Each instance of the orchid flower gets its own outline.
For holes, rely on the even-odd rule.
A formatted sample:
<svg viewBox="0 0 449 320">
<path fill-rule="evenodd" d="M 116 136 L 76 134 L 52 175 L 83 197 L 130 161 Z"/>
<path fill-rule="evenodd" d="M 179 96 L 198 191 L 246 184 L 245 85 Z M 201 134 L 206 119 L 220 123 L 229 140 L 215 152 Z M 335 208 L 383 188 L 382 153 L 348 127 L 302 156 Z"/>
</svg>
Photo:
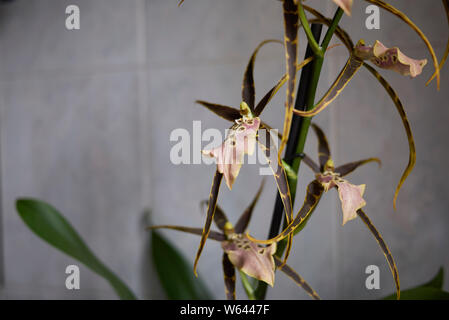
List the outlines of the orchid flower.
<svg viewBox="0 0 449 320">
<path fill-rule="evenodd" d="M 420 29 L 407 15 L 390 4 L 382 0 L 365 0 L 365 1 L 373 4 L 389 12 L 399 18 L 418 34 L 418 36 L 422 39 L 426 46 L 431 56 L 435 71 L 434 75 L 427 81 L 426 85 L 428 85 L 435 76 L 437 80 L 437 88 L 440 89 L 440 67 L 436 56 L 433 48 L 429 41 L 425 35 Z M 446 14 L 448 14 L 447 0 L 443 0 L 444 5 L 445 3 Z"/>
<path fill-rule="evenodd" d="M 348 163 L 337 167 L 335 167 L 332 159 L 329 146 L 325 134 L 316 124 L 311 124 L 318 138 L 318 145 L 319 165 L 314 162 L 311 158 L 304 154 L 300 155 L 305 163 L 315 172 L 315 179 L 308 185 L 305 200 L 295 219 L 278 235 L 272 239 L 264 240 L 258 240 L 247 234 L 248 239 L 256 243 L 268 245 L 272 243 L 276 243 L 289 236 L 296 233 L 296 229 L 304 223 L 317 206 L 323 194 L 334 188 L 338 191 L 343 214 L 342 225 L 343 225 L 359 216 L 373 234 L 384 254 L 391 270 L 396 285 L 398 300 L 400 293 L 400 285 L 398 273 L 393 257 L 385 242 L 368 217 L 362 209 L 367 204 L 363 197 L 365 189 L 365 185 L 355 185 L 343 178 L 347 175 L 362 165 L 371 162 L 376 162 L 380 164 L 380 160 L 376 158 L 370 158 Z"/>
<path fill-rule="evenodd" d="M 398 95 L 388 82 L 372 67 L 368 63 L 364 63 L 361 65 L 371 73 L 379 82 L 388 94 L 395 106 L 400 116 L 407 136 L 409 147 L 409 158 L 407 166 L 403 172 L 395 191 L 393 202 L 395 209 L 396 207 L 396 202 L 399 191 L 406 179 L 413 169 L 416 161 L 416 150 L 412 130 L 402 103 Z M 340 27 L 336 27 L 335 33 L 344 44 L 351 55 L 354 50 L 354 44 L 348 33 Z M 328 25 L 331 25 L 331 19 L 327 18 L 316 10 L 310 7 L 305 6 L 303 8 L 312 14 L 317 18 L 310 21 L 313 23 L 320 23 Z M 359 48 L 360 48 L 363 43 L 359 43 Z"/>
<path fill-rule="evenodd" d="M 415 77 L 420 74 L 427 61 L 426 59 L 416 60 L 408 57 L 404 54 L 396 47 L 390 49 L 384 46 L 380 41 L 376 41 L 375 46 L 366 46 L 364 40 L 359 40 L 352 52 L 346 64 L 341 71 L 337 78 L 320 101 L 309 111 L 293 110 L 294 113 L 303 117 L 309 117 L 314 116 L 321 112 L 335 100 L 360 68 L 364 65 L 364 60 L 369 60 L 374 62 L 379 68 L 395 70 L 403 75 L 409 75 Z"/>
<path fill-rule="evenodd" d="M 343 90 L 363 64 L 381 82 L 391 97 L 397 96 L 388 84 L 375 70 L 363 62 L 363 56 L 357 56 L 356 51 L 351 46 L 351 55 L 342 71 L 326 94 L 312 110 L 308 111 L 293 110 L 293 105 L 295 82 L 296 78 L 294 74 L 289 75 L 297 59 L 298 32 L 297 34 L 299 16 L 305 9 L 315 15 L 316 10 L 305 5 L 300 0 L 283 0 L 284 22 L 285 29 L 284 36 L 288 81 L 287 90 L 286 108 L 283 133 L 278 155 L 279 161 L 283 149 L 286 144 L 293 113 L 305 117 L 314 116 L 326 108 Z M 397 48 L 388 49 L 384 46 L 385 50 L 376 57 L 369 57 L 378 67 L 395 70 L 403 74 L 414 77 L 422 72 L 422 67 L 426 64 L 426 60 L 415 60 L 407 57 Z M 435 72 L 427 84 L 435 77 L 437 78 L 437 86 L 439 89 L 439 69 L 444 63 L 449 52 L 449 40 L 443 58 L 439 67 L 434 50 L 424 33 L 402 12 L 391 5 L 381 0 L 364 0 L 376 5 L 398 17 L 415 31 L 424 42 L 432 58 Z M 406 131 L 409 142 L 409 162 L 400 179 L 394 194 L 393 205 L 395 209 L 399 190 L 414 167 L 416 157 L 414 143 L 410 127 L 400 101 L 394 101 L 399 112 Z M 333 1 L 350 16 L 352 6 L 352 1 L 340 0 Z M 449 21 L 449 0 L 443 0 L 444 7 Z M 310 44 L 314 44 L 310 31 L 306 33 Z M 337 26 L 337 31 L 342 29 Z"/>
<path fill-rule="evenodd" d="M 413 169 L 416 161 L 416 150 L 412 130 L 402 103 L 396 92 L 391 86 L 376 70 L 367 63 L 363 63 L 362 66 L 370 72 L 379 82 L 388 94 L 395 106 L 401 118 L 407 136 L 409 147 L 409 158 L 408 163 L 403 172 L 395 191 L 393 202 L 395 209 L 399 190 Z M 431 46 L 425 35 L 421 31 L 406 15 L 390 5 L 383 2 L 384 1 L 369 0 L 365 0 L 375 4 L 397 16 L 406 23 L 414 30 L 416 31 L 426 44 L 432 56 L 435 65 L 436 59 Z M 338 37 L 344 44 L 347 48 L 350 54 L 352 54 L 355 47 L 351 38 L 347 32 L 337 25 L 335 32 Z M 310 21 L 313 23 L 321 23 L 330 26 L 332 22 L 331 19 L 327 18 L 318 11 L 308 6 L 303 5 L 304 9 L 316 17 Z M 449 39 L 448 41 L 445 52 L 440 64 L 436 69 L 435 72 L 427 84 L 435 77 L 439 74 L 439 70 L 443 65 L 449 52 Z M 447 18 L 449 23 L 449 0 L 442 0 L 446 13 Z M 362 41 L 358 46 L 359 48 L 364 45 Z M 359 55 L 363 55 L 359 50 Z"/>
<path fill-rule="evenodd" d="M 357 56 L 357 51 L 352 44 L 349 48 L 351 54 L 347 63 L 334 83 L 325 95 L 316 106 L 312 110 L 303 112 L 291 109 L 292 112 L 304 117 L 310 117 L 316 115 L 327 107 L 343 90 L 361 66 L 366 67 L 380 82 L 392 99 L 401 117 L 404 127 L 406 131 L 409 144 L 409 161 L 400 179 L 395 191 L 393 205 L 396 210 L 396 203 L 399 191 L 413 168 L 416 161 L 416 155 L 414 142 L 411 129 L 402 105 L 395 92 L 388 83 L 377 71 L 367 64 L 363 62 L 363 55 L 358 52 L 359 56 Z M 378 67 L 392 69 L 404 74 L 409 74 L 414 77 L 420 73 L 422 68 L 425 64 L 424 60 L 415 60 L 407 57 L 398 49 L 386 49 L 387 54 L 381 55 L 372 59 Z M 433 48 L 426 36 L 407 15 L 390 4 L 380 0 L 364 0 L 387 11 L 396 16 L 413 29 L 424 42 L 432 58 L 435 71 L 431 78 L 427 81 L 427 86 L 433 78 L 437 77 L 437 87 L 439 90 L 440 76 L 440 69 L 443 65 L 449 53 L 449 39 L 447 43 L 445 52 L 439 65 Z M 320 22 L 330 25 L 330 19 L 324 18 L 324 16 L 316 10 L 301 3 L 301 7 L 308 11 L 317 17 Z M 346 32 L 345 33 L 338 25 L 335 32 L 347 45 L 352 42 Z M 442 0 L 448 21 L 449 23 L 449 0 Z M 345 10 L 343 2 L 346 2 L 347 8 L 350 8 L 350 1 L 335 1 L 340 7 Z M 290 54 L 286 50 L 287 62 L 292 59 Z M 296 1 L 295 4 L 300 4 L 300 1 Z M 292 27 L 293 23 L 290 23 L 290 30 Z M 286 25 L 286 35 L 287 33 L 287 23 Z M 292 39 L 292 43 L 297 41 Z M 405 65 L 401 62 L 405 61 Z"/>
<path fill-rule="evenodd" d="M 276 251 L 276 243 L 272 243 L 267 246 L 263 246 L 252 241 L 246 236 L 245 232 L 251 219 L 254 208 L 259 198 L 263 188 L 263 182 L 253 200 L 240 217 L 234 227 L 230 222 L 223 211 L 218 205 L 214 217 L 214 223 L 221 232 L 214 231 L 210 231 L 209 238 L 221 242 L 221 246 L 224 252 L 222 258 L 226 298 L 233 301 L 236 297 L 235 294 L 235 268 L 241 272 L 242 278 L 246 275 L 265 282 L 273 287 L 275 280 L 275 269 L 277 268 L 283 272 L 315 299 L 320 299 L 317 293 L 308 285 L 306 281 L 289 266 L 284 264 L 279 258 L 274 255 Z M 148 229 L 170 229 L 198 235 L 202 235 L 202 229 L 170 225 L 150 226 Z"/>
<path fill-rule="evenodd" d="M 364 60 L 370 60 L 377 66 L 383 69 L 388 69 L 393 70 L 405 76 L 409 76 L 413 78 L 422 73 L 422 69 L 427 63 L 427 59 L 417 60 L 410 58 L 401 52 L 398 47 L 388 48 L 379 41 L 377 40 L 373 46 L 366 46 L 362 40 L 355 46 L 355 55 Z"/>
<path fill-rule="evenodd" d="M 209 150 L 204 150 L 202 151 L 204 155 L 216 158 L 217 168 L 218 172 L 224 175 L 226 183 L 230 191 L 243 163 L 244 154 L 254 154 L 257 133 L 260 126 L 260 118 L 253 116 L 251 111 L 246 103 L 242 101 L 240 108 L 240 112 L 243 116 L 239 119 L 236 119 L 234 124 L 231 128 L 224 142 L 219 147 Z"/>
<path fill-rule="evenodd" d="M 425 44 L 432 59 L 433 64 L 435 71 L 431 78 L 427 81 L 426 85 L 428 85 L 436 76 L 437 80 L 437 87 L 439 90 L 440 84 L 440 70 L 448 56 L 449 52 L 449 40 L 448 40 L 445 52 L 441 61 L 439 65 L 434 49 L 426 36 L 418 26 L 404 13 L 396 8 L 392 5 L 382 0 L 364 0 L 367 2 L 375 5 L 385 10 L 394 15 L 400 19 L 405 23 L 414 31 L 415 31 Z M 352 0 L 332 0 L 349 15 L 351 14 Z M 449 23 L 449 0 L 442 0 L 448 21 Z M 302 5 L 303 8 L 315 15 L 312 11 L 318 12 L 312 8 L 305 5 Z M 299 4 L 299 1 L 294 0 Z"/>
<path fill-rule="evenodd" d="M 213 220 L 216 205 L 220 186 L 223 176 L 230 190 L 239 173 L 245 153 L 251 155 L 255 148 L 255 141 L 264 151 L 268 159 L 271 151 L 273 153 L 273 143 L 269 146 L 257 138 L 260 127 L 270 131 L 272 127 L 262 121 L 259 117 L 272 98 L 287 80 L 287 75 L 282 76 L 275 86 L 267 92 L 256 106 L 255 101 L 255 92 L 253 71 L 256 57 L 259 50 L 262 46 L 270 42 L 281 42 L 276 40 L 265 40 L 259 44 L 251 56 L 244 73 L 242 89 L 242 101 L 240 105 L 240 110 L 227 106 L 199 100 L 197 102 L 221 117 L 233 123 L 225 140 L 219 147 L 209 150 L 202 150 L 203 154 L 215 158 L 217 163 L 217 167 L 212 184 L 204 229 L 195 260 L 194 269 L 195 275 L 198 261 L 208 236 L 211 224 Z M 282 197 L 285 212 L 288 223 L 293 218 L 291 197 L 285 171 L 281 161 L 275 162 L 268 160 L 274 175 L 278 189 Z M 296 72 L 313 60 L 308 58 L 296 66 Z M 291 247 L 291 238 L 288 243 L 285 258 L 287 258 Z"/>
<path fill-rule="evenodd" d="M 379 41 L 372 47 L 365 46 L 364 41 L 360 40 L 354 48 L 348 61 L 331 87 L 317 105 L 311 111 L 304 111 L 294 110 L 293 112 L 298 115 L 308 117 L 316 115 L 322 111 L 335 100 L 359 69 L 364 66 L 371 71 L 387 90 L 390 95 L 393 99 L 400 114 L 408 137 L 410 153 L 409 158 L 409 162 L 399 182 L 395 192 L 393 204 L 396 209 L 396 202 L 399 190 L 414 166 L 416 157 L 414 143 L 411 130 L 403 108 L 395 93 L 388 84 L 377 72 L 364 62 L 364 60 L 371 60 L 379 67 L 387 69 L 392 69 L 404 75 L 409 75 L 414 77 L 422 72 L 422 68 L 426 63 L 426 59 L 418 60 L 412 59 L 403 54 L 398 48 L 394 48 L 390 49 L 386 47 Z M 337 28 L 337 35 L 339 31 Z"/>
</svg>

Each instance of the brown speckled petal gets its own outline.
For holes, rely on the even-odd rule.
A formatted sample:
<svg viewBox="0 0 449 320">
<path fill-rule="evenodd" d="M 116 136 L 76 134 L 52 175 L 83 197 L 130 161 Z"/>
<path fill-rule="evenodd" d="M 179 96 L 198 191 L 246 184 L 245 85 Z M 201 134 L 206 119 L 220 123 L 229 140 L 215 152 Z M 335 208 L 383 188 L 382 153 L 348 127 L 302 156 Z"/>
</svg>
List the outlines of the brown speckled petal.
<svg viewBox="0 0 449 320">
<path fill-rule="evenodd" d="M 266 247 L 258 245 L 255 243 L 250 241 L 245 235 L 239 234 L 235 234 L 233 238 L 228 241 L 222 242 L 222 248 L 227 254 L 232 264 L 239 270 L 254 278 L 265 282 L 271 286 L 274 286 L 274 275 L 275 265 L 273 256 L 276 251 L 276 244 L 273 244 Z"/>
<path fill-rule="evenodd" d="M 366 46 L 362 44 L 358 44 L 355 49 L 357 56 L 363 59 L 368 59 L 380 68 L 392 70 L 397 72 L 405 76 L 415 77 L 422 73 L 422 69 L 427 63 L 427 59 L 417 60 L 409 57 L 402 53 L 398 47 L 388 48 L 379 41 L 376 41 L 373 46 Z"/>
</svg>

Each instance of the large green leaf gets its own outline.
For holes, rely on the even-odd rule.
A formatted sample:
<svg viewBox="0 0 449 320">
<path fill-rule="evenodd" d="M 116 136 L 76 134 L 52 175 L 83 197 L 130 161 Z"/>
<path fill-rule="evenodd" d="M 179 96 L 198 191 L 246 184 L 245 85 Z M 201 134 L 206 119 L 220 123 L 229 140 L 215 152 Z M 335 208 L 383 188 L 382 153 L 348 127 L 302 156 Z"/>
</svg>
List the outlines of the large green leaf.
<svg viewBox="0 0 449 320">
<path fill-rule="evenodd" d="M 428 282 L 424 284 L 408 290 L 401 291 L 401 300 L 449 300 L 449 292 L 443 291 L 442 289 L 444 278 L 444 273 L 443 268 L 440 268 L 438 273 L 433 279 Z M 393 294 L 384 298 L 386 300 L 396 300 L 396 294 Z"/>
<path fill-rule="evenodd" d="M 152 230 L 152 254 L 155 267 L 162 285 L 169 299 L 178 300 L 211 300 L 212 296 L 200 278 L 194 277 L 192 265 L 180 254 L 178 250 L 171 245 L 169 241 L 164 238 L 161 234 L 154 230 Z"/>
<path fill-rule="evenodd" d="M 40 200 L 26 198 L 28 199 L 18 199 L 15 205 L 20 216 L 28 227 L 37 235 L 48 243 L 72 257 L 76 259 L 107 280 L 121 299 L 132 300 L 136 298 L 130 289 L 110 270 L 99 260 L 87 246 L 77 232 L 63 216 L 63 215 L 50 205 Z"/>
<path fill-rule="evenodd" d="M 436 276 L 431 280 L 422 286 L 428 287 L 431 287 L 439 289 L 442 289 L 444 281 L 444 270 L 441 266 Z"/>
<path fill-rule="evenodd" d="M 417 287 L 412 289 L 401 291 L 401 300 L 449 300 L 449 292 L 443 291 L 443 290 L 431 287 Z M 393 294 L 383 299 L 388 300 L 396 300 L 396 294 Z"/>
</svg>

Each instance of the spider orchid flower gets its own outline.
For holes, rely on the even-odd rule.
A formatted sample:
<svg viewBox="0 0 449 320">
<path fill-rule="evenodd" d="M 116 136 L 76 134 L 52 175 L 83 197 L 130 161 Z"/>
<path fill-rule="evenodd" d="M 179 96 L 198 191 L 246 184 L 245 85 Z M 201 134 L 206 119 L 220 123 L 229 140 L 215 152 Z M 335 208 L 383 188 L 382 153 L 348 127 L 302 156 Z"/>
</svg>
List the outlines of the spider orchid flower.
<svg viewBox="0 0 449 320">
<path fill-rule="evenodd" d="M 320 299 L 317 293 L 308 285 L 306 281 L 289 266 L 285 264 L 273 254 L 276 252 L 276 243 L 272 243 L 266 246 L 258 244 L 252 241 L 246 236 L 245 232 L 251 219 L 253 211 L 263 189 L 263 182 L 253 200 L 240 217 L 235 226 L 230 223 L 223 210 L 217 205 L 214 217 L 214 223 L 220 231 L 210 231 L 209 236 L 212 240 L 219 241 L 224 252 L 222 258 L 226 299 L 233 300 L 236 298 L 235 291 L 235 269 L 244 274 L 273 286 L 275 281 L 275 272 L 276 268 L 282 271 L 298 285 L 304 289 L 309 295 L 315 299 Z M 150 226 L 148 229 L 170 229 L 198 235 L 202 235 L 202 229 L 170 225 Z"/>
<path fill-rule="evenodd" d="M 256 142 L 264 150 L 268 160 L 270 154 L 274 153 L 273 144 L 269 146 L 258 138 L 258 131 L 262 128 L 268 131 L 272 129 L 269 125 L 263 122 L 259 117 L 272 98 L 287 80 L 286 74 L 270 89 L 256 105 L 255 100 L 255 90 L 253 73 L 255 60 L 259 49 L 264 45 L 271 42 L 282 43 L 277 40 L 265 40 L 259 44 L 251 56 L 244 73 L 242 88 L 242 102 L 239 109 L 227 106 L 199 100 L 196 102 L 223 118 L 233 123 L 225 140 L 219 147 L 209 150 L 202 150 L 203 155 L 216 158 L 217 167 L 212 184 L 204 229 L 196 256 L 194 267 L 195 275 L 198 261 L 207 239 L 214 216 L 220 186 L 223 176 L 230 190 L 239 173 L 245 153 L 251 155 L 254 151 Z M 278 189 L 283 197 L 283 203 L 288 222 L 293 218 L 291 200 L 286 174 L 281 161 L 268 161 L 275 177 Z M 311 62 L 312 58 L 305 60 L 296 66 L 296 71 Z M 288 253 L 291 247 L 291 239 L 288 243 L 285 257 L 288 257 Z"/>
<path fill-rule="evenodd" d="M 427 63 L 427 59 L 418 60 L 410 58 L 401 52 L 398 47 L 388 48 L 379 41 L 377 39 L 373 46 L 366 46 L 362 40 L 355 47 L 355 55 L 364 60 L 369 60 L 380 68 L 393 70 L 405 76 L 409 76 L 413 78 L 422 73 L 422 69 Z"/>
<path fill-rule="evenodd" d="M 427 82 L 426 85 L 428 85 L 436 76 L 437 82 L 437 87 L 439 91 L 440 85 L 440 70 L 444 64 L 449 54 L 449 40 L 446 45 L 446 49 L 442 58 L 440 64 L 439 63 L 434 50 L 430 42 L 426 36 L 418 26 L 403 12 L 399 10 L 392 5 L 382 0 L 364 0 L 367 2 L 373 4 L 382 9 L 396 16 L 411 28 L 421 39 L 425 44 L 432 59 L 433 65 L 435 69 L 435 72 Z M 349 15 L 351 14 L 352 0 L 332 0 Z M 320 16 L 324 17 L 321 13 L 314 9 L 305 5 L 302 7 L 320 19 L 319 15 Z M 449 22 L 449 0 L 442 0 L 442 1 L 447 18 Z M 300 1 L 295 0 L 296 4 Z M 340 30 L 340 27 L 336 28 Z"/>
<path fill-rule="evenodd" d="M 322 111 L 335 100 L 362 66 L 365 60 L 369 60 L 376 64 L 380 68 L 393 70 L 403 75 L 408 75 L 414 78 L 421 73 L 423 67 L 427 64 L 427 59 L 417 60 L 408 57 L 400 51 L 397 47 L 391 48 L 385 47 L 380 41 L 376 41 L 375 46 L 366 46 L 364 40 L 360 39 L 352 51 L 350 57 L 337 78 L 320 101 L 309 111 L 293 110 L 294 113 L 303 117 L 311 117 L 316 115 Z"/>
<path fill-rule="evenodd" d="M 248 234 L 247 237 L 253 242 L 266 245 L 280 241 L 291 234 L 295 234 L 296 229 L 304 223 L 315 209 L 324 193 L 335 187 L 338 191 L 343 214 L 343 220 L 342 225 L 351 220 L 360 217 L 374 236 L 385 256 L 393 276 L 396 285 L 398 300 L 400 293 L 400 285 L 398 273 L 393 257 L 388 247 L 377 230 L 362 209 L 366 204 L 363 196 L 365 189 L 365 185 L 355 185 L 344 179 L 344 177 L 362 165 L 371 162 L 376 162 L 380 164 L 380 160 L 376 158 L 370 158 L 348 163 L 335 168 L 331 158 L 330 149 L 325 134 L 316 124 L 311 124 L 318 138 L 318 143 L 319 165 L 304 153 L 300 155 L 305 163 L 315 172 L 315 179 L 308 185 L 304 202 L 301 208 L 293 221 L 277 236 L 271 239 L 265 240 L 259 240 L 254 238 Z"/>
<path fill-rule="evenodd" d="M 216 158 L 217 168 L 218 172 L 224 175 L 227 186 L 231 189 L 243 163 L 244 154 L 253 154 L 255 149 L 257 133 L 261 122 L 259 117 L 254 117 L 250 109 L 246 103 L 242 101 L 240 108 L 240 113 L 243 114 L 242 118 L 236 119 L 227 136 L 223 143 L 219 147 L 209 150 L 203 150 L 202 152 L 204 155 Z"/>
<path fill-rule="evenodd" d="M 415 31 L 425 44 L 431 56 L 435 71 L 426 84 L 427 86 L 436 76 L 438 91 L 440 87 L 440 70 L 444 64 L 449 54 L 449 40 L 448 40 L 444 54 L 439 65 L 439 63 L 434 50 L 427 37 L 421 30 L 407 15 L 390 4 L 382 0 L 364 0 L 367 2 L 375 5 L 383 9 L 396 16 L 409 26 L 413 30 Z M 281 0 L 283 4 L 286 37 L 285 41 L 286 45 L 287 71 L 290 66 L 294 66 L 296 62 L 297 42 L 297 35 L 298 15 L 296 11 L 299 3 L 302 0 Z M 332 0 L 335 4 L 341 8 L 347 15 L 351 16 L 353 0 Z M 288 72 L 290 77 L 289 82 L 289 88 L 287 88 L 287 96 L 295 93 L 291 91 L 291 87 L 294 87 L 295 79 L 290 72 Z M 291 118 L 290 113 L 292 112 L 290 101 L 287 101 L 286 119 L 290 125 Z M 449 0 L 442 0 L 448 21 L 449 21 Z M 283 134 L 285 136 L 289 129 L 285 124 Z M 185 0 L 179 0 L 178 5 L 179 7 Z M 309 11 L 310 8 L 305 5 L 302 6 Z M 280 150 L 282 151 L 283 142 L 282 141 Z"/>
<path fill-rule="evenodd" d="M 329 159 L 325 166 L 324 172 L 316 173 L 316 180 L 320 182 L 326 192 L 332 188 L 337 188 L 342 207 L 343 219 L 342 225 L 351 220 L 357 218 L 357 211 L 365 206 L 366 202 L 363 198 L 363 196 L 366 186 L 365 184 L 359 185 L 354 185 L 342 178 L 341 178 L 339 173 L 334 171 L 333 161 Z"/>
<path fill-rule="evenodd" d="M 323 97 L 312 110 L 308 111 L 292 110 L 296 114 L 305 117 L 310 117 L 316 115 L 322 111 L 334 101 L 344 89 L 360 68 L 364 66 L 380 81 L 394 101 L 401 118 L 406 131 L 410 149 L 409 162 L 401 177 L 395 191 L 393 202 L 394 207 L 396 210 L 396 202 L 399 190 L 414 167 L 416 156 L 414 143 L 410 125 L 407 119 L 404 108 L 398 99 L 396 94 L 389 84 L 378 74 L 376 70 L 364 62 L 367 60 L 373 61 L 378 67 L 393 70 L 402 74 L 414 77 L 421 73 L 423 68 L 427 62 L 427 59 L 417 60 L 408 57 L 401 52 L 397 47 L 393 48 L 387 48 L 381 42 L 377 41 L 374 46 L 366 46 L 362 39 L 352 48 L 350 57 L 344 67 L 335 81 Z M 347 46 L 352 42 L 347 34 L 340 30 L 336 30 Z"/>
</svg>

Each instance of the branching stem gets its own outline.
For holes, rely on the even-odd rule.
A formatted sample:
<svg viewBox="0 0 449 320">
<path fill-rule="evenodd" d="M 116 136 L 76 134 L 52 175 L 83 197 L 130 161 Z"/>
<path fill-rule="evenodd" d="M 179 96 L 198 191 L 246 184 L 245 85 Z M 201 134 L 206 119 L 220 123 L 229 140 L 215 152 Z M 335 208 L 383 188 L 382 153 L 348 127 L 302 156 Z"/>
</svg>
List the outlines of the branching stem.
<svg viewBox="0 0 449 320">
<path fill-rule="evenodd" d="M 314 106 L 315 97 L 321 71 L 324 60 L 324 54 L 343 14 L 343 10 L 338 8 L 330 25 L 320 46 L 318 44 L 321 32 L 321 25 L 312 24 L 312 29 L 308 23 L 301 2 L 299 2 L 299 18 L 302 24 L 308 39 L 308 47 L 305 55 L 307 59 L 307 51 L 312 51 L 314 56 L 313 64 L 310 73 L 303 78 L 302 74 L 295 104 L 296 109 L 311 110 Z M 312 117 L 302 118 L 299 119 L 298 136 L 293 138 L 291 134 L 287 143 L 286 156 L 286 160 L 291 166 L 294 171 L 298 174 L 302 157 L 289 158 L 287 154 L 290 148 L 292 154 L 299 154 L 303 153 L 308 132 L 311 122 Z M 283 210 L 281 201 L 276 201 L 272 222 L 270 228 L 270 238 L 276 236 L 279 230 Z M 266 283 L 259 281 L 255 294 L 256 299 L 263 300 L 265 297 L 267 287 Z M 292 197 L 292 206 L 294 203 L 297 186 L 297 178 L 294 182 L 289 179 L 289 185 Z M 278 248 L 276 254 L 279 258 L 285 250 L 286 243 L 285 239 L 278 243 Z M 318 30 L 320 32 L 313 32 L 313 29 Z M 305 106 L 300 104 L 305 102 Z M 295 139 L 296 141 L 296 149 L 295 146 Z"/>
</svg>

